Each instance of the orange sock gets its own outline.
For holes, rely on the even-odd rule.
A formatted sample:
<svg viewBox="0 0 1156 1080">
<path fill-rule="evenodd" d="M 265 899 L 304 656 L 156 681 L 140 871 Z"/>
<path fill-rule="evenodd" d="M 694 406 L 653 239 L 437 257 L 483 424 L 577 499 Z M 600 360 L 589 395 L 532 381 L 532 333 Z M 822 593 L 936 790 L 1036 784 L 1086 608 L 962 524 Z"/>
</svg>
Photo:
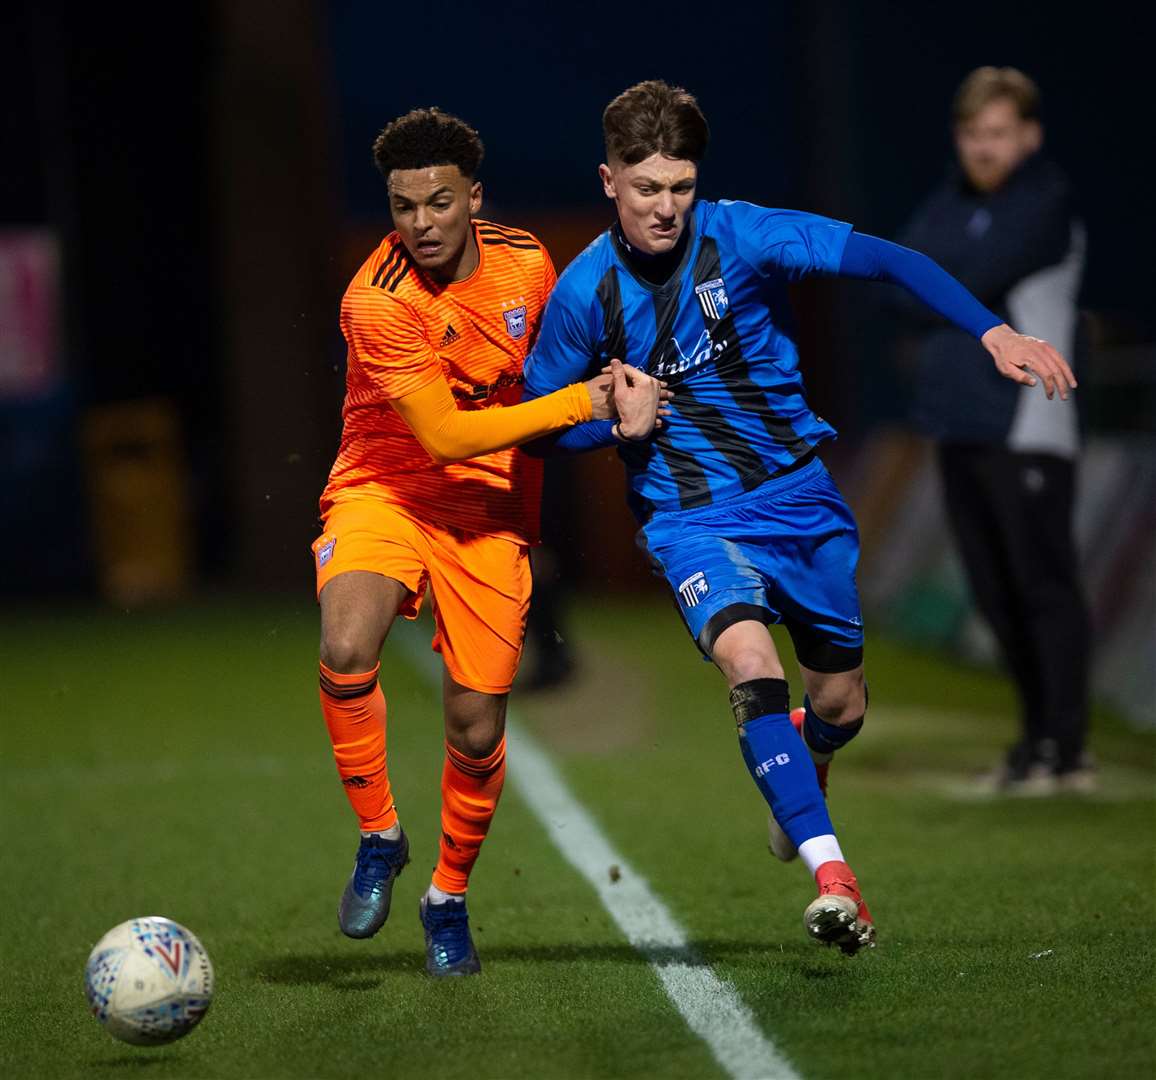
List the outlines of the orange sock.
<svg viewBox="0 0 1156 1080">
<path fill-rule="evenodd" d="M 320 664 L 320 703 L 329 732 L 338 771 L 351 806 L 359 818 L 361 831 L 383 831 L 396 824 L 397 818 L 386 769 L 386 703 L 378 681 L 379 664 L 368 673 L 339 674 Z"/>
<path fill-rule="evenodd" d="M 489 828 L 502 790 L 506 769 L 506 741 L 504 735 L 497 748 L 487 757 L 479 759 L 470 758 L 447 744 L 442 780 L 442 833 L 438 862 L 433 875 L 433 885 L 446 892 L 461 893 L 466 891 L 470 873 Z"/>
</svg>

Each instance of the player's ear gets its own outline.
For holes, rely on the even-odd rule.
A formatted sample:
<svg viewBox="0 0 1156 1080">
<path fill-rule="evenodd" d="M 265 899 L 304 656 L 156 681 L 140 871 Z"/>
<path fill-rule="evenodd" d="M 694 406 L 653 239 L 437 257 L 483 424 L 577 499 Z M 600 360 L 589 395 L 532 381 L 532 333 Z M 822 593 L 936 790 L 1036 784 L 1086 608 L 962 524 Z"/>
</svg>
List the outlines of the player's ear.
<svg viewBox="0 0 1156 1080">
<path fill-rule="evenodd" d="M 599 165 L 599 175 L 603 185 L 604 192 L 607 198 L 614 199 L 617 197 L 613 174 L 610 167 L 604 163 Z"/>
<path fill-rule="evenodd" d="M 474 181 L 470 188 L 469 197 L 469 210 L 470 214 L 475 214 L 480 210 L 482 203 L 482 185 L 480 181 Z"/>
</svg>

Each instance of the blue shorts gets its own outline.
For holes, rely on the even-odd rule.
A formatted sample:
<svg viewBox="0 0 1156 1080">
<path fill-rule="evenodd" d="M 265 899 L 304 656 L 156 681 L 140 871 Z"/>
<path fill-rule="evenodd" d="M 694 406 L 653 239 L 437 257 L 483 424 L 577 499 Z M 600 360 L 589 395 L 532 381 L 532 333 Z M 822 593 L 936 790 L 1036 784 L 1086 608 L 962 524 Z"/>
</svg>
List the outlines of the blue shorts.
<svg viewBox="0 0 1156 1080">
<path fill-rule="evenodd" d="M 862 664 L 862 622 L 855 576 L 859 550 L 858 532 L 851 513 L 822 462 L 816 458 L 795 471 L 770 480 L 751 491 L 700 509 L 656 513 L 639 533 L 639 543 L 649 555 L 656 572 L 667 579 L 687 627 L 701 650 L 709 656 L 720 633 L 739 621 L 781 622 L 791 635 L 799 664 L 818 672 L 832 673 L 852 670 Z"/>
</svg>

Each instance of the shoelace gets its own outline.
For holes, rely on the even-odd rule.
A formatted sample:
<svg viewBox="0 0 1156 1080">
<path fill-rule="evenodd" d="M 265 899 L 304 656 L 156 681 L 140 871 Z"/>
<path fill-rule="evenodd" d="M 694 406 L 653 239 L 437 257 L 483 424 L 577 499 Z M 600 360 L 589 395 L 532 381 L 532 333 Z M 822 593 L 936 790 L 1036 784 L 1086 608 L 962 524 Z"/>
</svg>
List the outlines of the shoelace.
<svg viewBox="0 0 1156 1080">
<path fill-rule="evenodd" d="M 360 894 L 365 894 L 371 891 L 374 886 L 386 880 L 394 869 L 393 857 L 400 851 L 400 847 L 385 848 L 381 846 L 372 846 L 368 844 L 362 844 L 357 852 L 354 880 L 354 889 Z"/>
<path fill-rule="evenodd" d="M 447 962 L 453 963 L 465 956 L 469 950 L 468 917 L 464 903 L 450 902 L 438 905 L 426 904 L 426 916 L 427 926 L 436 946 L 445 952 Z"/>
</svg>

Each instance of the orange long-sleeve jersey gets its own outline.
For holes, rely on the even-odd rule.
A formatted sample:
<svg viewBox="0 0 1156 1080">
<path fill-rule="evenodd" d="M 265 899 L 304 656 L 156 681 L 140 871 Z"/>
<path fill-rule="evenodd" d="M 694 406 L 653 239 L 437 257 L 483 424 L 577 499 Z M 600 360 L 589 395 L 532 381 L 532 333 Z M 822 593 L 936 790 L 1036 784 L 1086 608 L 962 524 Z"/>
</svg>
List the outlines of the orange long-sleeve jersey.
<svg viewBox="0 0 1156 1080">
<path fill-rule="evenodd" d="M 349 349 L 342 443 L 320 503 L 323 516 L 336 501 L 373 496 L 401 505 L 440 525 L 527 543 L 537 539 L 542 464 L 512 448 L 460 461 L 451 460 L 461 448 L 495 447 L 554 431 L 590 417 L 590 398 L 582 386 L 559 392 L 537 410 L 538 401 L 475 425 L 448 409 L 448 393 L 458 409 L 471 412 L 518 404 L 521 394 L 522 369 L 556 275 L 546 250 L 532 234 L 476 219 L 473 226 L 479 253 L 479 265 L 467 279 L 447 284 L 434 283 L 413 264 L 397 233 L 388 236 L 354 276 L 342 300 L 340 322 Z"/>
</svg>

